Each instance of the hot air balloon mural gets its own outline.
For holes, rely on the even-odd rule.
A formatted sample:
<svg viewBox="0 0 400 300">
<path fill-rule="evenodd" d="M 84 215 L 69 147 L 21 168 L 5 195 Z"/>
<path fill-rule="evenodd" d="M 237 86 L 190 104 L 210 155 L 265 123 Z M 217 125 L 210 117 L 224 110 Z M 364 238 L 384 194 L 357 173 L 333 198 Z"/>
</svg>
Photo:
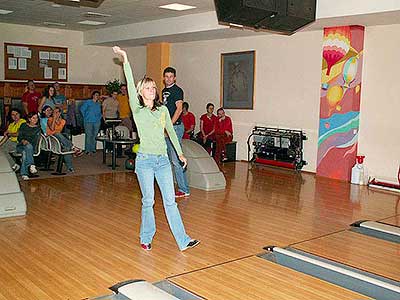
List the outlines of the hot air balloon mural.
<svg viewBox="0 0 400 300">
<path fill-rule="evenodd" d="M 344 86 L 345 88 L 349 88 L 350 84 L 355 78 L 357 74 L 358 64 L 358 58 L 356 57 L 350 57 L 346 62 L 344 65 L 343 70 L 343 78 L 345 83 Z"/>
<path fill-rule="evenodd" d="M 347 54 L 350 48 L 350 43 L 351 35 L 350 26 L 343 26 L 341 27 L 333 27 L 324 29 L 323 47 L 323 57 L 327 64 L 327 68 L 326 75 L 330 75 L 331 68 Z"/>
<path fill-rule="evenodd" d="M 361 83 L 364 35 L 364 27 L 360 26 L 344 26 L 324 29 L 323 50 L 323 58 L 325 61 L 321 70 L 320 122 L 319 127 L 317 161 L 317 175 L 332 178 L 348 181 L 350 179 L 351 169 L 353 167 L 358 144 L 358 134 L 360 111 Z"/>
</svg>

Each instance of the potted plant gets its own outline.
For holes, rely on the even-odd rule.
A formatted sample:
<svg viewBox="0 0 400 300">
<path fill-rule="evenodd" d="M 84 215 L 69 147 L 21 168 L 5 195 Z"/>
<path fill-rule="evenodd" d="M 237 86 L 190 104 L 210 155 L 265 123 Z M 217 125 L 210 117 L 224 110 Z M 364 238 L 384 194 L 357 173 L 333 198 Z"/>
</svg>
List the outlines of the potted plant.
<svg viewBox="0 0 400 300">
<path fill-rule="evenodd" d="M 110 95 L 114 92 L 118 92 L 119 93 L 121 85 L 122 84 L 119 79 L 115 79 L 111 81 L 109 81 L 107 82 L 105 87 L 109 95 Z"/>
</svg>

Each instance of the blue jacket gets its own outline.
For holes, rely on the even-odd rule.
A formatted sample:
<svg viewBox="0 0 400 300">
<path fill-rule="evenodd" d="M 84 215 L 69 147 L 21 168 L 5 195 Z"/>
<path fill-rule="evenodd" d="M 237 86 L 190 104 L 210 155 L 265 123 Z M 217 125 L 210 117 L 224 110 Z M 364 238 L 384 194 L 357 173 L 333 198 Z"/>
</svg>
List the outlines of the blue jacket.
<svg viewBox="0 0 400 300">
<path fill-rule="evenodd" d="M 97 123 L 101 121 L 102 115 L 101 105 L 99 102 L 95 102 L 91 99 L 89 99 L 84 101 L 80 108 L 80 112 L 81 112 L 85 123 Z"/>
</svg>

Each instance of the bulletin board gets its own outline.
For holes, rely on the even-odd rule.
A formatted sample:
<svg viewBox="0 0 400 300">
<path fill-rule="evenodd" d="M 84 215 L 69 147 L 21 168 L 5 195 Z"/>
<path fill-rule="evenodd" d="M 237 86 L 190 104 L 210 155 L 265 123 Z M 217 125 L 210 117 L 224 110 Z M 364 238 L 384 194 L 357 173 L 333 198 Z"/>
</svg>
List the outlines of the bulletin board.
<svg viewBox="0 0 400 300">
<path fill-rule="evenodd" d="M 28 80 L 30 79 L 40 81 L 51 81 L 68 82 L 68 48 L 48 46 L 22 44 L 4 43 L 4 66 L 5 74 L 4 78 L 7 80 Z"/>
</svg>

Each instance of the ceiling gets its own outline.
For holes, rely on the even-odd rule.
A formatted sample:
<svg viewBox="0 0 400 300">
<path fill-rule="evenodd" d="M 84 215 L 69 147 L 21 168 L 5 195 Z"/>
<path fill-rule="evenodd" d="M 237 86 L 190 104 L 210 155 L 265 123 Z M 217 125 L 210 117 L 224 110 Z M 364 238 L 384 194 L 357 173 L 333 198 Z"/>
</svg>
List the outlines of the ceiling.
<svg viewBox="0 0 400 300">
<path fill-rule="evenodd" d="M 255 32 L 251 30 L 242 30 L 232 29 L 226 26 L 218 26 L 213 0 L 98 0 L 100 4 L 99 8 L 64 6 L 54 7 L 54 2 L 62 2 L 71 3 L 70 0 L 0 0 L 0 9 L 13 11 L 13 13 L 4 15 L 0 14 L 0 23 L 8 23 L 47 27 L 81 31 L 85 32 L 85 43 L 90 44 L 105 45 L 118 43 L 122 46 L 129 46 L 144 45 L 151 42 L 181 42 L 199 40 L 206 40 L 264 34 L 271 34 L 264 32 Z M 375 13 L 369 13 L 367 4 L 355 6 L 356 0 L 339 0 L 338 8 L 345 7 L 347 11 L 336 16 L 328 14 L 332 11 L 331 0 L 318 0 L 317 15 L 322 16 L 303 30 L 316 30 L 331 26 L 350 25 L 362 25 L 366 26 L 394 24 L 400 24 L 400 4 L 393 5 L 381 11 L 375 8 L 376 0 L 364 0 Z M 178 2 L 197 7 L 193 9 L 184 11 L 175 11 L 159 8 L 159 6 Z M 78 22 L 86 20 L 105 22 L 106 24 L 94 26 L 79 24 Z M 89 16 L 88 13 L 96 13 L 105 14 L 110 16 Z M 394 3 L 390 0 L 380 0 L 380 5 L 384 8 L 383 3 Z M 365 9 L 365 13 L 355 12 L 359 7 Z M 59 26 L 50 23 L 57 23 L 66 24 L 63 26 Z M 192 30 L 186 29 L 194 26 L 197 28 Z"/>
<path fill-rule="evenodd" d="M 214 10 L 214 4 L 213 0 L 104 0 L 98 8 L 86 7 L 73 7 L 69 6 L 53 7 L 54 2 L 45 0 L 0 0 L 0 9 L 14 11 L 13 13 L 5 15 L 0 15 L 0 23 L 10 23 L 37 26 L 46 26 L 43 22 L 61 23 L 66 25 L 64 26 L 47 25 L 47 27 L 61 28 L 63 29 L 83 31 L 128 24 L 174 17 L 190 14 L 194 14 L 206 12 Z M 175 11 L 159 8 L 159 6 L 176 2 L 198 7 L 195 9 L 184 11 Z M 89 20 L 106 22 L 106 24 L 97 26 L 83 25 L 76 22 Z M 112 15 L 108 17 L 89 17 L 85 14 L 92 12 Z"/>
</svg>

